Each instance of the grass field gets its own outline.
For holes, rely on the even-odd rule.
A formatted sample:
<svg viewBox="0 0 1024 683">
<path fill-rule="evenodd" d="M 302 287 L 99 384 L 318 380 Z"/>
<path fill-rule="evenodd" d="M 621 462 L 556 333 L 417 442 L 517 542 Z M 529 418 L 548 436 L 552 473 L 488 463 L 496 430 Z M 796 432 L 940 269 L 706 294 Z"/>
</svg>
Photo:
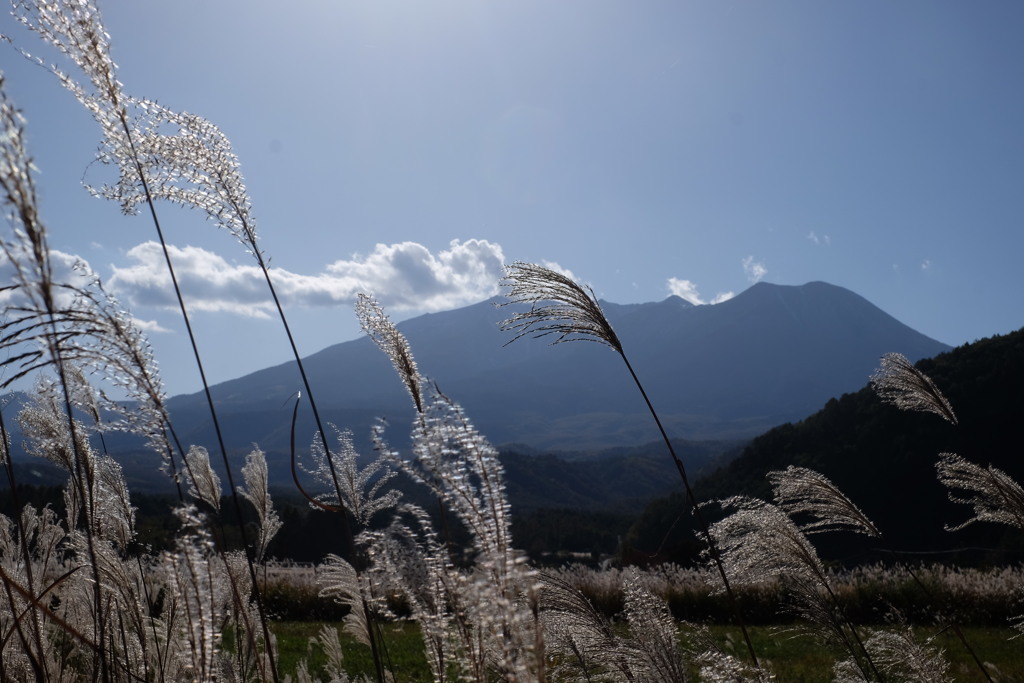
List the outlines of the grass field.
<svg viewBox="0 0 1024 683">
<path fill-rule="evenodd" d="M 832 679 L 832 665 L 840 653 L 796 632 L 785 626 L 762 626 L 749 628 L 757 652 L 775 673 L 778 681 L 788 683 L 829 683 Z M 1024 683 L 1024 643 L 1013 639 L 1015 632 L 1009 629 L 972 627 L 964 629 L 965 636 L 987 667 L 993 680 L 1003 683 Z M 401 622 L 384 626 L 389 657 L 398 681 L 411 683 L 428 682 L 431 678 L 424 658 L 422 645 L 416 624 Z M 310 648 L 310 639 L 315 638 L 324 624 L 317 622 L 282 622 L 272 624 L 279 645 L 282 674 L 294 674 L 298 662 L 307 657 L 314 674 L 324 665 L 325 658 L 318 648 Z M 935 633 L 934 645 L 944 650 L 951 663 L 951 673 L 957 683 L 984 680 L 973 660 L 953 633 Z M 341 637 L 346 657 L 346 670 L 350 676 L 361 674 L 372 676 L 373 666 L 369 649 L 343 633 Z M 739 629 L 723 626 L 712 626 L 707 631 L 714 643 L 724 650 L 742 657 L 743 647 Z M 693 631 L 685 625 L 680 630 L 681 641 L 688 643 L 696 640 Z M 333 627 L 341 629 L 341 623 L 328 623 Z M 932 634 L 922 631 L 924 638 Z"/>
</svg>

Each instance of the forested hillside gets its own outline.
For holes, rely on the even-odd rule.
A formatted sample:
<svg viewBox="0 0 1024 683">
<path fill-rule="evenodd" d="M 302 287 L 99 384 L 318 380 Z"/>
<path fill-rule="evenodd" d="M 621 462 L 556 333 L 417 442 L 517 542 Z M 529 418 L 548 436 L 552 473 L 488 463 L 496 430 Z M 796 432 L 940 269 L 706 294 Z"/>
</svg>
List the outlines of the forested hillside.
<svg viewBox="0 0 1024 683">
<path fill-rule="evenodd" d="M 982 466 L 993 465 L 1024 482 L 1024 330 L 1010 334 L 984 339 L 918 363 L 917 367 L 930 376 L 952 404 L 960 422 L 956 427 L 931 414 L 904 412 L 882 402 L 869 386 L 828 402 L 822 410 L 800 422 L 784 424 L 754 439 L 737 458 L 696 484 L 697 495 L 705 500 L 742 494 L 763 497 L 771 494 L 765 473 L 794 465 L 816 469 L 830 478 L 876 522 L 891 547 L 932 559 L 983 562 L 1024 558 L 1024 539 L 1004 526 L 977 524 L 955 533 L 944 530 L 969 518 L 970 508 L 949 502 L 947 492 L 936 479 L 935 464 L 939 452 L 954 452 Z M 666 531 L 685 508 L 679 495 L 654 502 L 631 532 L 631 541 L 637 549 L 648 552 L 662 545 Z M 830 543 L 823 551 L 832 558 L 852 562 L 885 556 L 884 544 L 847 537 Z M 684 557 L 690 545 L 686 523 L 674 529 L 663 553 Z"/>
</svg>

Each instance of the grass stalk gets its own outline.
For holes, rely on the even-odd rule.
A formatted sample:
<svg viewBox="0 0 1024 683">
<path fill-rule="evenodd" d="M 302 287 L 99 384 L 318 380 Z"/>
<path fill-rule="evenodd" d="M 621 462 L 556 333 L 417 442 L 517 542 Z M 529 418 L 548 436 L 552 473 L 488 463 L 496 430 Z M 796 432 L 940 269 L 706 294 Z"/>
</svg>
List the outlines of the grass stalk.
<svg viewBox="0 0 1024 683">
<path fill-rule="evenodd" d="M 506 345 L 524 336 L 542 337 L 555 334 L 554 344 L 571 341 L 595 341 L 611 348 L 621 357 L 651 414 L 681 478 L 691 510 L 699 524 L 732 606 L 751 661 L 756 667 L 760 666 L 737 600 L 726 573 L 718 550 L 691 486 L 684 465 L 678 456 L 648 395 L 627 357 L 621 342 L 604 313 L 592 289 L 585 289 L 565 274 L 534 264 L 516 262 L 506 268 L 504 284 L 509 290 L 506 295 L 509 301 L 501 305 L 516 303 L 529 303 L 530 311 L 515 314 L 500 324 L 503 330 L 514 332 L 515 336 Z"/>
<path fill-rule="evenodd" d="M 275 683 L 279 683 L 279 679 L 268 620 L 260 591 L 251 545 L 243 523 L 242 509 L 237 492 L 217 412 L 206 376 L 197 342 L 178 280 L 176 276 L 168 247 L 144 170 L 133 140 L 132 132 L 124 108 L 119 108 L 120 122 L 132 153 L 132 157 L 146 200 L 152 222 L 155 228 L 189 340 L 214 428 L 216 439 L 228 481 L 232 501 L 237 518 L 252 583 L 252 589 L 261 623 L 272 676 Z M 251 630 L 247 629 L 253 651 L 258 649 Z"/>
<path fill-rule="evenodd" d="M 644 400 L 658 428 L 662 438 L 671 456 L 682 481 L 687 499 L 691 508 L 691 512 L 697 520 L 708 546 L 710 554 L 725 588 L 734 615 L 741 630 L 748 653 L 754 666 L 760 668 L 755 649 L 743 619 L 739 604 L 727 575 L 717 545 L 713 540 L 708 523 L 704 517 L 692 488 L 682 460 L 678 457 L 655 409 L 624 351 L 619 349 L 619 353 Z"/>
</svg>

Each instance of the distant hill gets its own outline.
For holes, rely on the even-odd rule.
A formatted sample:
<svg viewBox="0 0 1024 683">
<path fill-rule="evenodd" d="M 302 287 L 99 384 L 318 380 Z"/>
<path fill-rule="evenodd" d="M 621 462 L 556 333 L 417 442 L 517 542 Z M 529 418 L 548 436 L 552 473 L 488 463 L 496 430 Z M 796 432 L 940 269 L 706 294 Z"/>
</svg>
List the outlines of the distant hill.
<svg viewBox="0 0 1024 683">
<path fill-rule="evenodd" d="M 804 417 L 829 398 L 861 386 L 882 353 L 895 349 L 914 359 L 935 355 L 948 347 L 910 329 L 853 292 L 818 281 L 797 287 L 759 283 L 725 303 L 697 307 L 675 296 L 656 303 L 626 305 L 602 304 L 673 437 L 688 439 L 749 438 L 774 425 Z M 495 444 L 516 442 L 540 449 L 573 450 L 646 443 L 659 436 L 620 359 L 610 350 L 592 342 L 550 346 L 546 340 L 523 339 L 504 347 L 511 337 L 497 327 L 512 312 L 485 302 L 455 310 L 417 317 L 401 323 L 422 371 L 464 407 L 478 428 Z M 413 417 L 409 401 L 386 358 L 366 337 L 332 346 L 304 359 L 322 410 L 330 421 L 352 429 L 359 441 L 378 417 L 387 417 L 397 440 Z M 294 363 L 287 363 L 217 385 L 212 390 L 227 423 L 225 433 L 231 448 L 245 448 L 255 440 L 269 453 L 286 448 L 291 409 L 282 406 L 300 387 Z M 189 442 L 210 443 L 212 434 L 201 394 L 174 397 L 169 403 L 179 431 Z M 298 433 L 311 436 L 314 427 L 306 415 Z"/>
<path fill-rule="evenodd" d="M 981 465 L 994 465 L 1024 484 L 1024 329 L 1011 334 L 982 340 L 917 363 L 951 401 L 960 423 L 956 427 L 931 414 L 904 412 L 881 402 L 869 387 L 828 401 L 822 409 L 798 423 L 786 423 L 756 438 L 726 466 L 695 484 L 696 495 L 707 500 L 741 494 L 770 497 L 766 473 L 793 465 L 809 467 L 829 476 L 879 527 L 893 547 L 919 554 L 918 559 L 969 559 L 982 562 L 1024 558 L 1024 535 L 995 524 L 978 524 L 952 534 L 943 527 L 961 523 L 971 515 L 969 506 L 951 503 L 936 478 L 934 465 L 939 452 L 954 452 Z M 653 503 L 633 531 L 634 540 L 640 548 L 659 545 L 665 530 L 683 508 L 679 496 Z M 848 537 L 825 542 L 825 549 L 833 558 L 853 561 L 871 557 L 884 557 L 878 542 Z M 690 540 L 686 532 L 677 535 L 675 541 L 685 546 Z"/>
</svg>

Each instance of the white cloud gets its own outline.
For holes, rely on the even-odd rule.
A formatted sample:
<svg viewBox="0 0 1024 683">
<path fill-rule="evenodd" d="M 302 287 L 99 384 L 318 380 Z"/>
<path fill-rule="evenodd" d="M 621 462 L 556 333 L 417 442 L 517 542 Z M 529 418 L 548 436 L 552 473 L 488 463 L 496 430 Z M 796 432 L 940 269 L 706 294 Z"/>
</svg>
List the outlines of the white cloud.
<svg viewBox="0 0 1024 683">
<path fill-rule="evenodd" d="M 52 282 L 58 285 L 69 285 L 73 287 L 87 287 L 90 277 L 88 263 L 80 257 L 57 250 L 50 250 L 49 255 L 50 277 Z M 19 284 L 15 267 L 8 258 L 6 254 L 0 253 L 0 286 L 14 285 Z M 28 305 L 28 301 L 18 289 L 8 289 L 0 292 L 0 304 L 9 305 Z M 53 289 L 56 306 L 61 307 L 70 305 L 73 295 L 67 288 L 58 286 Z M 25 255 L 24 257 L 16 256 L 24 268 L 31 268 L 32 256 Z M 31 277 L 31 272 L 26 272 L 27 277 Z"/>
<path fill-rule="evenodd" d="M 922 271 L 926 271 L 930 269 L 932 264 L 931 263 L 929 259 L 924 259 L 920 265 L 920 267 Z"/>
<path fill-rule="evenodd" d="M 807 239 L 818 245 L 822 244 L 827 246 L 830 245 L 830 235 L 823 235 L 821 236 L 817 235 L 815 231 L 810 231 L 807 236 Z"/>
<path fill-rule="evenodd" d="M 767 273 L 767 269 L 763 263 L 755 261 L 753 256 L 747 256 L 742 261 L 743 267 L 749 281 L 753 283 L 757 283 L 763 279 Z"/>
<path fill-rule="evenodd" d="M 696 284 L 689 280 L 674 278 L 668 278 L 667 285 L 671 294 L 678 296 L 695 305 L 716 304 L 733 298 L 734 292 L 726 292 L 717 294 L 710 302 L 703 300 L 700 295 Z"/>
<path fill-rule="evenodd" d="M 667 282 L 670 293 L 696 305 L 701 305 L 705 303 L 701 298 L 698 292 L 697 285 L 691 281 L 672 277 Z"/>
<path fill-rule="evenodd" d="M 303 306 L 330 306 L 353 301 L 357 292 L 371 293 L 385 306 L 395 310 L 444 310 L 484 299 L 497 293 L 504 257 L 500 245 L 483 240 L 470 239 L 463 242 L 452 240 L 447 248 L 435 254 L 419 243 L 407 242 L 390 245 L 378 244 L 370 254 L 332 262 L 321 274 L 305 275 L 274 267 L 270 272 L 275 288 L 285 304 Z M 172 247 L 171 258 L 188 306 L 193 310 L 233 313 L 253 317 L 268 317 L 273 309 L 262 273 L 255 265 L 241 265 L 230 263 L 218 255 L 199 247 Z M 177 305 L 160 246 L 154 242 L 146 242 L 131 249 L 126 255 L 135 263 L 126 267 L 114 267 L 109 286 L 133 306 L 173 308 Z"/>
<path fill-rule="evenodd" d="M 163 327 L 157 320 L 143 320 L 132 317 L 132 324 L 137 328 L 147 334 L 158 333 L 172 333 L 173 330 Z"/>
<path fill-rule="evenodd" d="M 238 265 L 229 263 L 219 255 L 199 247 L 178 247 L 170 245 L 169 252 L 179 284 L 188 306 L 191 310 L 215 312 L 226 311 L 257 317 L 267 317 L 270 304 L 265 286 L 260 287 L 262 274 L 255 265 Z M 158 242 L 148 241 L 131 248 L 125 255 L 135 263 L 125 267 L 112 266 L 112 274 L 107 285 L 131 307 L 176 308 L 177 302 L 162 250 Z"/>
</svg>

